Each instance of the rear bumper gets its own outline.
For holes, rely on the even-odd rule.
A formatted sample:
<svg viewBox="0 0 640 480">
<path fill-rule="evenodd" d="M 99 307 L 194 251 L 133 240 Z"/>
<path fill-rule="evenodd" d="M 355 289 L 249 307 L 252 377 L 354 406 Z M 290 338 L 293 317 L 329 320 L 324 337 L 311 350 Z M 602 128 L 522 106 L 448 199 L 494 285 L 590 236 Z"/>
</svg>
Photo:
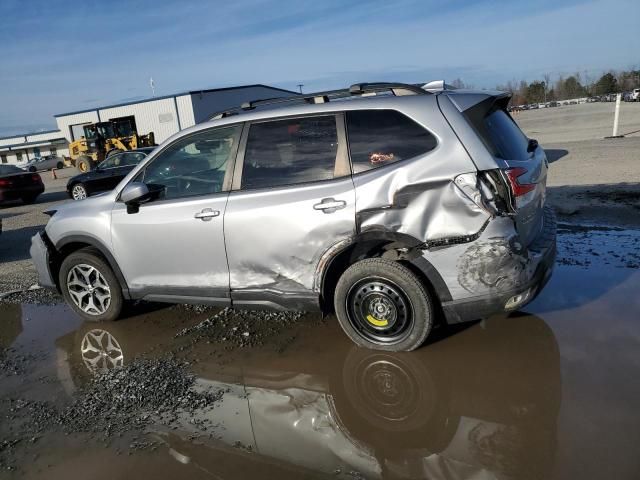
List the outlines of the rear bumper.
<svg viewBox="0 0 640 480">
<path fill-rule="evenodd" d="M 0 189 L 0 201 L 9 201 L 22 199 L 23 197 L 27 197 L 43 193 L 45 189 L 44 185 L 35 185 L 31 186 L 26 186 L 14 189 Z"/>
<path fill-rule="evenodd" d="M 519 309 L 536 298 L 551 276 L 554 267 L 556 255 L 556 230 L 557 226 L 554 213 L 551 208 L 545 207 L 543 229 L 535 241 L 529 248 L 529 252 L 532 262 L 537 262 L 534 272 L 527 281 L 512 289 L 464 299 L 443 302 L 442 306 L 447 323 L 452 324 L 481 319 L 495 314 L 507 312 Z M 518 301 L 511 308 L 507 307 L 507 303 L 514 299 Z"/>
<path fill-rule="evenodd" d="M 49 242 L 44 232 L 40 232 L 32 237 L 31 241 L 30 254 L 34 265 L 38 274 L 38 282 L 40 286 L 50 289 L 57 290 L 57 285 L 51 273 L 51 247 L 49 246 Z"/>
</svg>

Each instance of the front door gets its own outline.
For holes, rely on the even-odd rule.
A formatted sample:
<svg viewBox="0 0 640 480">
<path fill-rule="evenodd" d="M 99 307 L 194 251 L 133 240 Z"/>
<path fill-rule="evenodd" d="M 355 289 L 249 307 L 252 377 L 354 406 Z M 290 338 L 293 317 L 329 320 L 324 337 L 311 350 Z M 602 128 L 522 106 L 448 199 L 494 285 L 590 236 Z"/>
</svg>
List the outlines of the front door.
<svg viewBox="0 0 640 480">
<path fill-rule="evenodd" d="M 127 206 L 117 202 L 112 213 L 112 240 L 115 256 L 133 296 L 150 300 L 179 301 L 203 301 L 212 300 L 218 303 L 229 302 L 229 277 L 223 231 L 223 223 L 233 165 L 240 137 L 241 125 L 207 130 L 178 139 L 154 157 L 134 179 L 150 185 L 165 187 L 158 198 L 141 205 L 137 213 L 127 213 Z"/>
<path fill-rule="evenodd" d="M 346 152 L 342 115 L 323 115 L 251 123 L 245 133 L 241 148 L 245 160 L 240 164 L 240 154 L 234 177 L 234 191 L 230 194 L 224 221 L 227 253 L 230 271 L 231 294 L 234 305 L 275 304 L 282 307 L 303 308 L 310 302 L 317 303 L 318 295 L 315 277 L 320 259 L 333 246 L 355 234 L 355 195 Z"/>
</svg>

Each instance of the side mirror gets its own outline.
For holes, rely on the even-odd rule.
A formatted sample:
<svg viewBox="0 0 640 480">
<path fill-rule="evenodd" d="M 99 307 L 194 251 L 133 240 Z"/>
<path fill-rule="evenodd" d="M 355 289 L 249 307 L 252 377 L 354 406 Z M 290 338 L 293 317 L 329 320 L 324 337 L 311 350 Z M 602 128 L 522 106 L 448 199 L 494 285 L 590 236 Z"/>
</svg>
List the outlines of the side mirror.
<svg viewBox="0 0 640 480">
<path fill-rule="evenodd" d="M 527 148 L 527 152 L 530 153 L 534 152 L 537 149 L 538 145 L 539 145 L 537 140 L 535 139 L 529 139 Z"/>
<path fill-rule="evenodd" d="M 120 196 L 120 200 L 127 205 L 127 213 L 137 213 L 139 210 L 139 204 L 149 197 L 150 192 L 147 185 L 141 182 L 132 182 L 125 186 Z"/>
</svg>

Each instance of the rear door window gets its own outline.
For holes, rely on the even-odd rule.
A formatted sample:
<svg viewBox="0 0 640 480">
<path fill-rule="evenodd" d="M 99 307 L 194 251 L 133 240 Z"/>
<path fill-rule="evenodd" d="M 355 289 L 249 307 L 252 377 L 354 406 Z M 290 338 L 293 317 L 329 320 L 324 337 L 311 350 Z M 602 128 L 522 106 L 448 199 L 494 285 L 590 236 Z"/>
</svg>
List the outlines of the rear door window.
<svg viewBox="0 0 640 480">
<path fill-rule="evenodd" d="M 243 190 L 291 185 L 333 179 L 334 175 L 338 146 L 336 119 L 334 115 L 325 115 L 255 123 L 250 126 L 245 150 L 241 186 Z"/>
<path fill-rule="evenodd" d="M 529 159 L 528 146 L 528 139 L 509 115 L 503 109 L 496 109 L 490 113 L 484 118 L 484 122 L 489 139 L 499 157 L 508 160 L 525 160 Z"/>
<path fill-rule="evenodd" d="M 437 140 L 431 133 L 410 118 L 395 110 L 364 110 L 346 112 L 346 120 L 348 137 L 353 173 L 358 173 L 424 154 L 434 149 L 437 145 Z"/>
</svg>

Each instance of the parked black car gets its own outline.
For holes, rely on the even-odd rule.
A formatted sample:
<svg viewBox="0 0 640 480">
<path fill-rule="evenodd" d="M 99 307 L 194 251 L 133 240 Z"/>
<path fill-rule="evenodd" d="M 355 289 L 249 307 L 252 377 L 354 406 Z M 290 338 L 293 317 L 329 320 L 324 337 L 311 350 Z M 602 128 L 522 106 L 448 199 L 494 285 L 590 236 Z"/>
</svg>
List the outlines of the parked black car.
<svg viewBox="0 0 640 480">
<path fill-rule="evenodd" d="M 77 201 L 99 192 L 112 190 L 133 168 L 153 150 L 153 148 L 141 148 L 135 150 L 127 151 L 112 155 L 99 164 L 96 169 L 70 178 L 67 185 L 67 191 L 70 197 Z"/>
<path fill-rule="evenodd" d="M 40 194 L 44 192 L 45 187 L 39 174 L 28 172 L 13 165 L 0 165 L 0 203 L 21 199 L 25 203 L 33 203 Z"/>
</svg>

